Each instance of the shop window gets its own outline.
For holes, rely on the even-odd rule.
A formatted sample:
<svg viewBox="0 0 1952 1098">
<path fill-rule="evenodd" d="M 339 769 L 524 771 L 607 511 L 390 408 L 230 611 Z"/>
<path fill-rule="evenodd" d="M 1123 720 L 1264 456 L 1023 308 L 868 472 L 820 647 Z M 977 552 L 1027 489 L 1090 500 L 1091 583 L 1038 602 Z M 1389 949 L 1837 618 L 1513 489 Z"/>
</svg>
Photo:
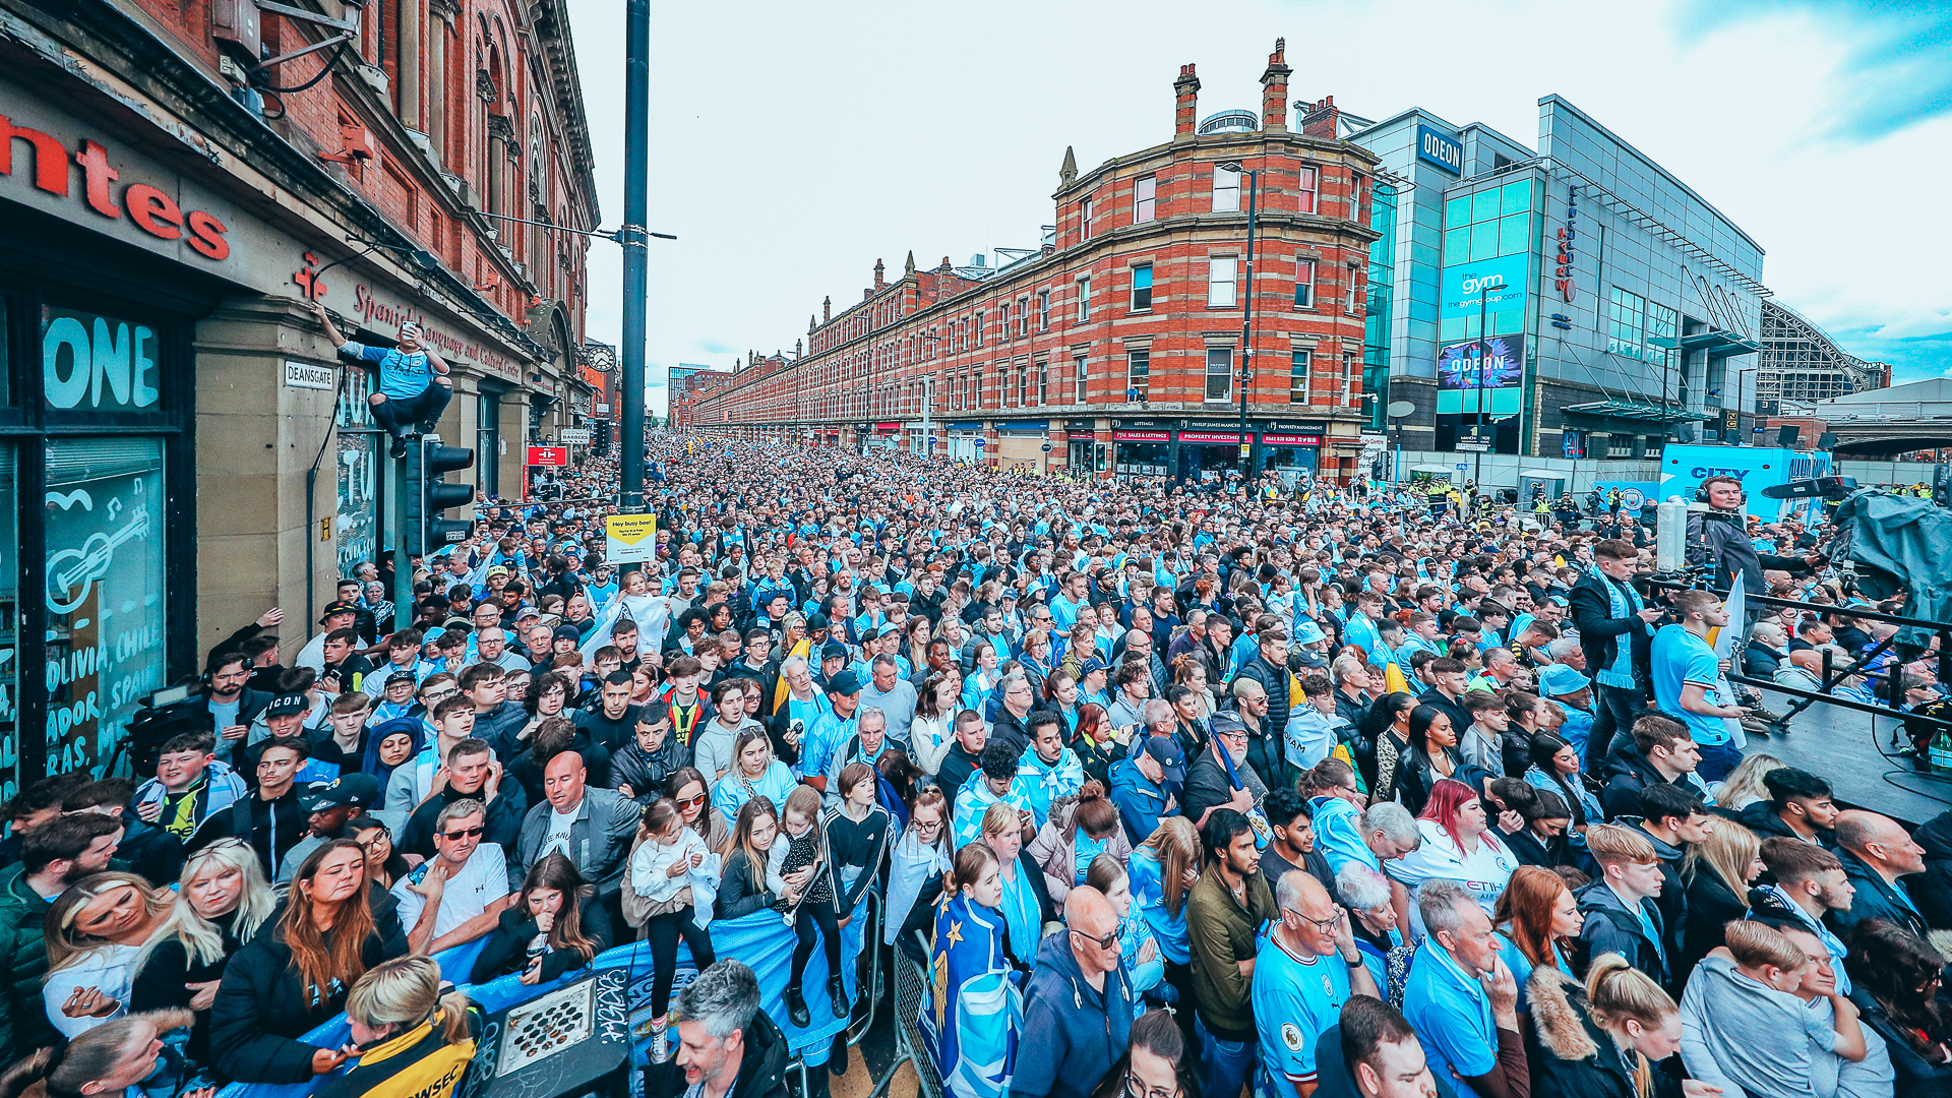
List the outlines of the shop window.
<svg viewBox="0 0 1952 1098">
<path fill-rule="evenodd" d="M 46 453 L 46 678 L 48 687 L 47 772 L 104 771 L 143 695 L 165 684 L 165 550 L 168 539 L 162 439 L 115 437 L 49 440 Z"/>
<path fill-rule="evenodd" d="M 1134 224 L 1150 222 L 1156 218 L 1156 199 L 1157 181 L 1156 176 L 1148 175 L 1135 180 Z"/>
<path fill-rule="evenodd" d="M 20 542 L 16 452 L 12 446 L 0 444 L 0 501 L 6 505 L 0 508 L 0 649 L 14 654 L 20 651 L 20 608 L 18 594 L 18 549 Z M 19 659 L 9 659 L 0 663 L 0 759 L 13 761 L 0 761 L 0 794 L 10 798 L 19 790 L 18 773 L 19 748 L 17 716 L 19 709 Z"/>
<path fill-rule="evenodd" d="M 1294 297 L 1295 308 L 1312 308 L 1314 304 L 1314 286 L 1316 267 L 1314 259 L 1298 257 L 1296 261 L 1296 277 Z"/>
<path fill-rule="evenodd" d="M 1212 212 L 1225 212 L 1238 211 L 1240 207 L 1240 172 L 1215 165 L 1212 188 Z"/>
<path fill-rule="evenodd" d="M 500 492 L 498 478 L 500 441 L 499 422 L 499 393 L 483 392 L 479 397 L 477 431 L 477 444 L 476 468 L 478 489 L 492 497 Z"/>
<path fill-rule="evenodd" d="M 61 412 L 118 413 L 159 411 L 158 332 L 141 323 L 48 306 L 43 308 L 42 359 L 45 403 L 50 410 Z"/>
<path fill-rule="evenodd" d="M 1289 403 L 1304 405 L 1310 403 L 1310 376 L 1312 352 L 1308 350 L 1296 350 L 1292 352 L 1289 397 Z"/>
<path fill-rule="evenodd" d="M 1149 399 L 1149 350 L 1133 350 L 1128 353 L 1128 402 L 1142 402 Z"/>
<path fill-rule="evenodd" d="M 1233 257 L 1210 257 L 1209 261 L 1208 282 L 1208 308 L 1230 308 L 1235 306 L 1237 301 L 1236 286 L 1237 258 Z"/>
<path fill-rule="evenodd" d="M 1204 398 L 1207 403 L 1228 403 L 1232 397 L 1233 371 L 1233 350 L 1229 348 L 1208 348 L 1206 358 Z"/>
<path fill-rule="evenodd" d="M 1133 267 L 1132 282 L 1131 312 L 1148 311 L 1152 308 L 1153 268 L 1151 264 L 1143 264 Z"/>
</svg>

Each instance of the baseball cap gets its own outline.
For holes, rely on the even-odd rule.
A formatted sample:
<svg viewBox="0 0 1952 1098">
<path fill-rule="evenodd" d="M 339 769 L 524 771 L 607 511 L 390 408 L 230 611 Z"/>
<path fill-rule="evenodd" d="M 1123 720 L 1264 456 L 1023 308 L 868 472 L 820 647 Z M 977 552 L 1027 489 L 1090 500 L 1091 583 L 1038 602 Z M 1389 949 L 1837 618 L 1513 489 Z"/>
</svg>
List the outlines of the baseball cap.
<svg viewBox="0 0 1952 1098">
<path fill-rule="evenodd" d="M 320 621 L 321 624 L 336 614 L 347 613 L 356 613 L 360 608 L 357 603 L 344 600 L 338 600 L 327 604 L 324 608 Z"/>
<path fill-rule="evenodd" d="M 891 623 L 884 623 L 876 633 L 876 637 L 884 637 L 893 634 L 899 634 L 902 630 L 901 626 Z"/>
<path fill-rule="evenodd" d="M 831 641 L 821 646 L 821 659 L 847 658 L 849 651 L 846 645 L 838 642 Z"/>
<path fill-rule="evenodd" d="M 485 575 L 488 577 L 493 577 L 497 575 L 508 575 L 510 570 L 506 567 L 501 565 L 494 565 L 487 569 Z"/>
<path fill-rule="evenodd" d="M 277 696 L 269 703 L 264 711 L 266 717 L 279 717 L 307 713 L 310 707 L 303 695 L 295 694 Z"/>
<path fill-rule="evenodd" d="M 515 614 L 515 621 L 518 622 L 531 618 L 538 618 L 542 616 L 538 608 L 531 606 L 524 606 Z"/>
<path fill-rule="evenodd" d="M 862 687 L 857 675 L 852 670 L 843 670 L 830 681 L 827 687 L 828 693 L 844 697 L 859 693 Z"/>
<path fill-rule="evenodd" d="M 380 791 L 376 777 L 362 772 L 341 775 L 329 782 L 315 782 L 308 786 L 299 799 L 300 810 L 310 813 L 343 806 L 366 807 L 378 799 Z"/>
<path fill-rule="evenodd" d="M 1571 666 L 1563 664 L 1549 664 L 1539 670 L 1539 681 L 1543 692 L 1549 696 L 1564 696 L 1572 694 L 1586 687 L 1591 681 L 1589 677 Z"/>
<path fill-rule="evenodd" d="M 1101 658 L 1095 656 L 1084 661 L 1080 668 L 1079 675 L 1081 676 L 1103 671 L 1108 672 L 1111 667 Z"/>
</svg>

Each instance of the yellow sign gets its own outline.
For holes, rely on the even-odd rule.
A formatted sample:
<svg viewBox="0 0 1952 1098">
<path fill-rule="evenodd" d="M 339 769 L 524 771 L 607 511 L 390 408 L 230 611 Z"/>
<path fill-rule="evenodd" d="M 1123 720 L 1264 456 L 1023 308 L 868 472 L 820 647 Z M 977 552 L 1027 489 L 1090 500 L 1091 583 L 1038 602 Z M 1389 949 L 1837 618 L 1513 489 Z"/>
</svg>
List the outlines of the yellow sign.
<svg viewBox="0 0 1952 1098">
<path fill-rule="evenodd" d="M 619 514 L 606 517 L 606 562 L 613 565 L 631 562 L 649 562 L 655 559 L 656 543 L 655 538 L 656 516 L 649 514 Z"/>
</svg>

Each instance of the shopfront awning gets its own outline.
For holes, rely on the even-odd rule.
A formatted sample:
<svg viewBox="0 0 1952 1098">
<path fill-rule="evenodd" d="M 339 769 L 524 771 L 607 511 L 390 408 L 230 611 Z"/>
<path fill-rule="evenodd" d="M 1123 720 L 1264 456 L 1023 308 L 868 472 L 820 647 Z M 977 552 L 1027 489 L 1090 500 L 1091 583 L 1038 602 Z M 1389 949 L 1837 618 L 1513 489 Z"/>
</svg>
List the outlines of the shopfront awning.
<svg viewBox="0 0 1952 1098">
<path fill-rule="evenodd" d="M 1726 329 L 1712 328 L 1684 336 L 1679 341 L 1680 348 L 1687 351 L 1705 350 L 1710 360 L 1760 352 L 1764 346 L 1758 341 Z"/>
<path fill-rule="evenodd" d="M 1567 413 L 1607 418 L 1627 419 L 1661 423 L 1703 421 L 1714 418 L 1714 414 L 1707 411 L 1696 411 L 1668 403 L 1630 398 L 1618 398 L 1567 405 L 1562 410 Z"/>
</svg>

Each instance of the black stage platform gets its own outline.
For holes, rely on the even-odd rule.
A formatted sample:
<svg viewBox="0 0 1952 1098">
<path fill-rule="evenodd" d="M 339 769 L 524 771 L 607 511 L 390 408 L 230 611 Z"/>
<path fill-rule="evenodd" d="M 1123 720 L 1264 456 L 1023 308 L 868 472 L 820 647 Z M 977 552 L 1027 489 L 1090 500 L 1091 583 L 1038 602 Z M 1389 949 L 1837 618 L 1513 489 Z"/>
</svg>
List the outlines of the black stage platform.
<svg viewBox="0 0 1952 1098">
<path fill-rule="evenodd" d="M 1908 756 L 1896 756 L 1892 741 L 1896 720 L 1831 706 L 1819 702 L 1792 719 L 1787 734 L 1749 737 L 1747 752 L 1767 752 L 1789 765 L 1812 772 L 1831 782 L 1838 803 L 1877 811 L 1912 825 L 1918 825 L 1952 808 L 1952 775 L 1938 775 L 1917 770 Z M 1786 713 L 1796 699 L 1764 688 L 1769 709 Z"/>
</svg>

